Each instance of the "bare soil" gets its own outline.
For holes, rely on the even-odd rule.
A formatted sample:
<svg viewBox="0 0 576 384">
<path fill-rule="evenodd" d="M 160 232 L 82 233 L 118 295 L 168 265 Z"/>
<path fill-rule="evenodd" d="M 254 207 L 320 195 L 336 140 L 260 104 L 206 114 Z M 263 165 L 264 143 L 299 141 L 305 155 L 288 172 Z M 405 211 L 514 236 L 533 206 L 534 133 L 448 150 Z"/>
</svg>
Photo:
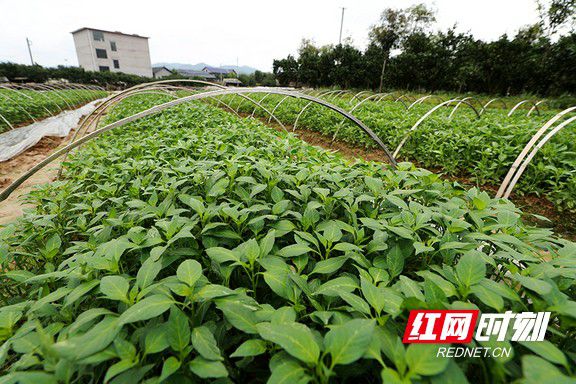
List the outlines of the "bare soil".
<svg viewBox="0 0 576 384">
<path fill-rule="evenodd" d="M 4 162 L 0 162 L 0 190 L 3 190 L 19 177 L 38 163 L 43 160 L 56 150 L 68 144 L 76 129 L 70 131 L 67 137 L 55 137 L 47 136 L 42 138 L 37 144 L 11 159 Z M 55 161 L 36 173 L 26 181 L 10 195 L 8 199 L 0 203 L 0 225 L 10 223 L 23 214 L 23 210 L 29 207 L 22 201 L 22 197 L 31 191 L 37 186 L 55 181 L 61 164 L 60 159 Z M 88 127 L 88 132 L 93 128 L 93 124 Z M 83 120 L 84 116 L 82 116 L 79 121 Z"/>
</svg>

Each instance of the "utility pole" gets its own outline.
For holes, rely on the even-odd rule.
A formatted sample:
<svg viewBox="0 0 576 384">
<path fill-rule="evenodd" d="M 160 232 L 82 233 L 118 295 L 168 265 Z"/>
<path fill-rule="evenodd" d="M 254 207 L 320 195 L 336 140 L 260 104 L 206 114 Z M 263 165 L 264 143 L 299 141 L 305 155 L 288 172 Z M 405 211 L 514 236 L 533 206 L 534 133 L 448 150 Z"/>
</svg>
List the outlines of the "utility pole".
<svg viewBox="0 0 576 384">
<path fill-rule="evenodd" d="M 339 46 L 341 43 L 342 37 L 343 25 L 344 15 L 345 9 L 346 8 L 342 7 L 341 20 L 340 30 L 339 37 Z"/>
<path fill-rule="evenodd" d="M 34 63 L 31 50 L 31 44 L 30 40 L 26 37 L 26 41 L 29 54 L 31 62 L 31 65 L 34 65 Z"/>
<path fill-rule="evenodd" d="M 379 92 L 377 93 L 382 93 L 383 83 L 384 76 L 386 64 L 387 63 L 387 59 L 385 58 L 383 62 L 383 64 L 380 79 Z"/>
</svg>

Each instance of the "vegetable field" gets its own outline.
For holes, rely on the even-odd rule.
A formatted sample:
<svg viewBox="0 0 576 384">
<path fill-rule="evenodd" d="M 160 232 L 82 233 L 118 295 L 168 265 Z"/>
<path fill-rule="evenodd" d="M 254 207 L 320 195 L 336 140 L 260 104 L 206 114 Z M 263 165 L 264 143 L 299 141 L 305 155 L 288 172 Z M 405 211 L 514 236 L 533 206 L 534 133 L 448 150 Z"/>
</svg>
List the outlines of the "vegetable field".
<svg viewBox="0 0 576 384">
<path fill-rule="evenodd" d="M 412 105 L 416 97 L 409 99 L 386 98 L 379 100 L 372 95 L 363 95 L 353 100 L 349 94 L 335 97 L 331 95 L 323 97 L 344 109 L 349 110 L 369 127 L 392 149 L 405 140 L 397 155 L 401 159 L 414 162 L 423 167 L 438 170 L 448 175 L 468 178 L 478 185 L 499 186 L 518 155 L 536 132 L 560 111 L 547 109 L 545 103 L 537 110 L 533 109 L 533 104 L 525 103 L 508 115 L 517 100 L 496 100 L 483 109 L 487 101 L 470 100 L 460 105 L 457 101 L 435 110 L 427 116 L 430 111 L 443 101 L 433 97 Z M 560 211 L 576 212 L 576 154 L 575 149 L 576 137 L 573 129 L 568 128 L 561 131 L 542 147 L 526 169 L 514 191 L 519 194 L 534 194 L 547 197 Z M 316 105 L 307 106 L 307 102 L 264 93 L 256 98 L 281 121 L 297 131 L 303 128 L 316 131 L 330 138 L 369 148 L 375 148 L 375 143 L 355 126 L 336 114 Z M 241 112 L 269 119 L 267 112 L 241 100 L 229 98 L 229 103 Z M 412 127 L 425 116 L 424 120 L 411 132 Z M 558 124 L 574 115 L 567 114 Z M 502 103 L 508 104 L 505 110 Z"/>
<path fill-rule="evenodd" d="M 25 123 L 32 123 L 47 117 L 54 116 L 67 109 L 71 109 L 100 98 L 104 97 L 108 94 L 100 88 L 83 86 L 71 85 L 55 87 L 57 86 L 38 85 L 34 86 L 13 85 L 0 87 L 0 133 L 14 128 Z"/>
<path fill-rule="evenodd" d="M 557 237 L 548 230 L 525 226 L 522 212 L 506 199 L 495 199 L 477 188 L 465 189 L 409 162 L 398 163 L 397 168 L 380 163 L 350 160 L 305 143 L 291 133 L 277 132 L 256 119 L 243 119 L 213 105 L 191 101 L 125 124 L 86 144 L 67 159 L 61 180 L 41 187 L 26 198 L 35 207 L 16 222 L 0 230 L 0 261 L 3 272 L 0 284 L 0 383 L 156 383 L 237 382 L 300 383 L 383 382 L 387 383 L 568 382 L 575 381 L 576 336 L 576 244 Z M 480 121 L 462 113 L 448 120 L 442 111 L 407 141 L 402 157 L 413 158 L 426 167 L 440 165 L 450 172 L 468 171 L 480 180 L 491 182 L 504 174 L 517 149 L 545 117 L 506 119 L 490 109 Z M 410 309 L 479 309 L 483 312 L 551 311 L 552 315 L 545 343 L 487 342 L 484 346 L 512 347 L 513 354 L 506 358 L 436 358 L 437 344 L 402 344 L 401 339 Z M 388 143 L 397 143 L 418 112 L 405 113 L 394 105 L 384 108 L 368 103 L 356 112 Z M 340 122 L 343 118 L 313 107 L 300 118 L 302 126 L 329 134 L 339 130 L 337 138 L 369 146 L 361 131 Z M 566 156 L 574 144 L 569 133 L 549 145 L 546 167 L 528 170 L 520 189 L 535 185 L 544 193 L 552 193 L 548 157 Z M 100 127 L 172 99 L 169 95 L 145 94 L 129 97 L 107 114 Z M 296 117 L 295 105 L 306 101 L 289 99 L 274 111 L 280 120 L 291 124 Z M 569 183 L 569 157 L 560 157 L 558 182 Z M 261 103 L 271 111 L 282 96 L 272 95 Z M 499 135 L 515 129 L 520 137 Z M 245 99 L 233 98 L 228 106 Z"/>
</svg>

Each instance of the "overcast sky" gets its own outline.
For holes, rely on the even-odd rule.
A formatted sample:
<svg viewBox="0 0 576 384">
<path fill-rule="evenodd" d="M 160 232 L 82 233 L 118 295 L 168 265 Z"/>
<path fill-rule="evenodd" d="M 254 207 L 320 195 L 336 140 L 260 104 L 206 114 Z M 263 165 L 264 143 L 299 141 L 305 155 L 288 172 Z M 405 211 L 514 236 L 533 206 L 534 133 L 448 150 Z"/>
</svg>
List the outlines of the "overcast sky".
<svg viewBox="0 0 576 384">
<path fill-rule="evenodd" d="M 263 70 L 271 70 L 272 60 L 296 52 L 302 38 L 310 38 L 318 44 L 338 43 L 341 8 L 346 6 L 343 37 L 351 37 L 355 45 L 362 48 L 366 46 L 369 26 L 377 22 L 382 9 L 389 7 L 405 7 L 422 1 L 400 0 L 365 0 L 361 1 L 343 0 L 235 1 L 196 1 L 100 0 L 96 1 L 48 0 L 0 0 L 0 60 L 29 64 L 25 38 L 30 38 L 35 62 L 45 66 L 78 65 L 70 32 L 83 26 L 149 36 L 152 63 L 163 62 L 195 63 L 202 62 L 215 65 L 247 65 Z M 423 1 L 437 10 L 437 29 L 445 30 L 456 23 L 460 31 L 471 31 L 478 39 L 493 40 L 505 33 L 514 34 L 520 27 L 537 21 L 535 0 L 427 0 Z"/>
</svg>

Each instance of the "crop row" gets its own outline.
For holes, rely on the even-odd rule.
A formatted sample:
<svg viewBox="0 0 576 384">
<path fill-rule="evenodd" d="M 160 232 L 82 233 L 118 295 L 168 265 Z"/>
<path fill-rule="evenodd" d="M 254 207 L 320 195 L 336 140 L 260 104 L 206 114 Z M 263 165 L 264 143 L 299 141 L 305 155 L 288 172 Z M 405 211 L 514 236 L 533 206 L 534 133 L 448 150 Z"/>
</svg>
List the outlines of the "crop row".
<svg viewBox="0 0 576 384">
<path fill-rule="evenodd" d="M 0 259 L 2 268 L 0 326 L 0 382 L 35 383 L 39 382 L 182 383 L 216 380 L 220 382 L 319 383 L 354 381 L 395 383 L 422 382 L 542 382 L 542 378 L 569 381 L 575 364 L 574 335 L 576 321 L 574 243 L 556 238 L 549 231 L 524 226 L 521 212 L 507 200 L 494 199 L 474 188 L 465 190 L 442 180 L 435 174 L 402 162 L 396 170 L 371 162 L 353 162 L 302 142 L 291 134 L 279 133 L 255 120 L 241 119 L 213 107 L 196 103 L 176 107 L 123 126 L 84 146 L 66 164 L 63 180 L 40 188 L 27 197 L 34 208 L 0 232 Z M 475 309 L 487 312 L 552 311 L 545 343 L 485 342 L 473 345 L 511 347 L 514 353 L 507 358 L 436 358 L 436 345 L 404 345 L 401 341 L 410 308 Z M 108 123 L 160 102 L 163 96 L 147 95 L 126 100 L 107 116 Z"/>
<path fill-rule="evenodd" d="M 106 96 L 107 92 L 99 90 L 77 89 L 43 90 L 15 90 L 0 88 L 0 133 L 24 123 L 31 123 L 46 117 L 53 116 L 67 109 L 72 109 L 86 103 Z"/>
<path fill-rule="evenodd" d="M 503 111 L 496 109 L 487 109 L 479 118 L 464 104 L 449 118 L 454 105 L 449 108 L 440 108 L 423 121 L 409 136 L 399 154 L 400 159 L 414 161 L 425 168 L 442 170 L 446 174 L 465 177 L 478 184 L 498 186 L 523 148 L 537 130 L 557 112 L 544 110 L 540 116 L 534 113 L 526 118 L 526 111 L 509 116 Z M 545 196 L 561 210 L 576 211 L 576 159 L 575 154 L 576 134 L 574 130 L 564 129 L 544 146 L 529 165 L 516 188 L 519 194 L 532 193 Z M 285 124 L 292 125 L 298 119 L 297 128 L 306 128 L 352 144 L 373 148 L 377 145 L 356 126 L 344 120 L 337 114 L 319 106 L 311 105 L 299 116 L 307 101 L 286 98 L 277 108 L 282 96 L 271 95 L 262 100 L 262 95 L 253 95 L 254 99 L 261 100 L 263 105 Z M 398 145 L 417 121 L 433 107 L 428 103 L 419 104 L 408 110 L 400 103 L 367 101 L 352 112 L 369 127 L 393 150 Z M 241 112 L 268 118 L 267 112 L 237 98 L 228 97 L 226 101 Z M 348 110 L 352 107 L 346 99 L 335 98 L 330 101 Z"/>
</svg>

